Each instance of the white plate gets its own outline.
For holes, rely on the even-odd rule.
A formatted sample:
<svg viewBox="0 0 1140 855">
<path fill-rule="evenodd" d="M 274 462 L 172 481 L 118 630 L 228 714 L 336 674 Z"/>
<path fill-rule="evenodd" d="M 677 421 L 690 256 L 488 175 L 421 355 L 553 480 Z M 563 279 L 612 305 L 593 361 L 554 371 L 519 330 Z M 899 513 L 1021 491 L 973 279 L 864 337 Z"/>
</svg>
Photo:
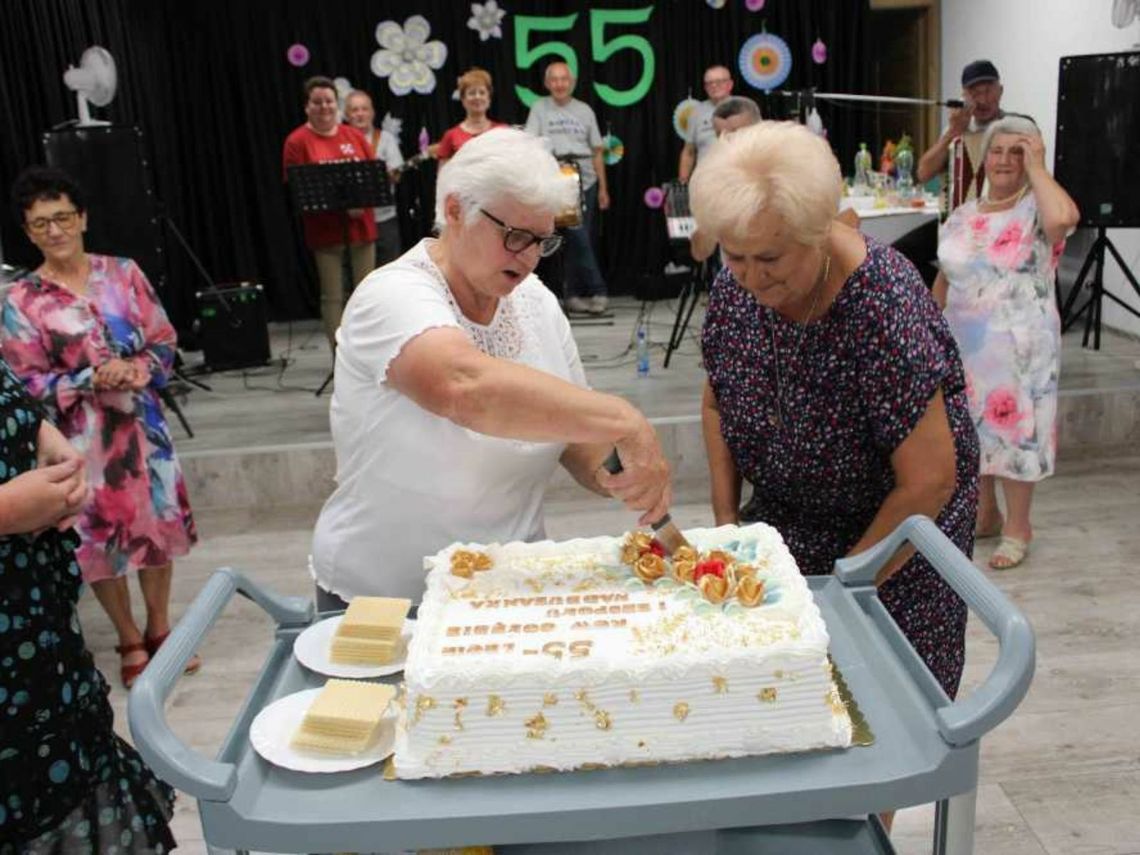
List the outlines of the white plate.
<svg viewBox="0 0 1140 855">
<path fill-rule="evenodd" d="M 307 711 L 322 689 L 308 689 L 283 697 L 261 710 L 252 723 L 249 732 L 250 740 L 257 753 L 274 765 L 297 771 L 317 773 L 330 773 L 363 768 L 383 760 L 393 753 L 397 712 L 396 704 L 390 704 L 381 722 L 379 737 L 370 749 L 358 755 L 328 757 L 296 750 L 289 743 L 300 726 Z"/>
<path fill-rule="evenodd" d="M 392 662 L 379 666 L 369 666 L 331 662 L 330 653 L 332 639 L 343 618 L 342 615 L 321 621 L 307 628 L 294 641 L 293 652 L 298 662 L 311 670 L 328 676 L 361 679 L 396 674 L 403 670 L 409 645 L 414 631 L 415 621 L 409 618 L 404 621 L 402 632 L 402 648 Z"/>
</svg>

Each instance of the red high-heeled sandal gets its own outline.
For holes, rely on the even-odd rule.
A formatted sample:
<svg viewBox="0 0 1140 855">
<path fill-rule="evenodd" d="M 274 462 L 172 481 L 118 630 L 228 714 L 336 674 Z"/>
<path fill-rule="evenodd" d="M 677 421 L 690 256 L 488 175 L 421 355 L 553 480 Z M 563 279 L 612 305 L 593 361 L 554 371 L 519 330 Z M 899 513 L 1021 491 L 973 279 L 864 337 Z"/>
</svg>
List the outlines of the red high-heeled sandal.
<svg viewBox="0 0 1140 855">
<path fill-rule="evenodd" d="M 148 655 L 152 657 L 156 654 L 158 650 L 169 636 L 170 632 L 168 631 L 157 637 L 145 637 L 144 642 Z M 197 672 L 202 665 L 202 661 L 199 655 L 195 653 L 188 661 L 184 669 L 184 675 L 191 675 Z"/>
<path fill-rule="evenodd" d="M 145 662 L 128 665 L 120 663 L 120 676 L 123 687 L 129 690 L 135 681 L 141 674 L 149 663 L 150 649 L 146 641 L 122 645 L 116 645 L 114 649 L 121 658 L 131 653 L 140 652 L 145 652 L 149 655 Z"/>
</svg>

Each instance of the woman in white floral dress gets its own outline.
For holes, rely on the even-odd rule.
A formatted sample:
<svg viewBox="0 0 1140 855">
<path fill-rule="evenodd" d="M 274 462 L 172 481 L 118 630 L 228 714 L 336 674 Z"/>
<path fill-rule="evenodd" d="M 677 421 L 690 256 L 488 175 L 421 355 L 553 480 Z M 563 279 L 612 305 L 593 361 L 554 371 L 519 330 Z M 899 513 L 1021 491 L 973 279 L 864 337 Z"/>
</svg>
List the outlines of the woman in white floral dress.
<svg viewBox="0 0 1140 855">
<path fill-rule="evenodd" d="M 1024 561 L 1032 536 L 1030 509 L 1035 483 L 1053 473 L 1056 449 L 1057 384 L 1060 364 L 1060 323 L 1054 295 L 1054 276 L 1065 239 L 1079 221 L 1078 207 L 1045 169 L 1043 143 L 1038 128 L 1028 117 L 1010 116 L 991 124 L 981 144 L 989 190 L 978 199 L 956 209 L 942 228 L 939 249 L 940 274 L 934 288 L 961 351 L 966 372 L 968 396 L 981 447 L 981 483 L 977 537 L 1002 535 L 989 563 L 995 569 L 1008 569 Z M 1000 482 L 1005 503 L 1004 520 L 998 506 L 995 482 Z"/>
</svg>

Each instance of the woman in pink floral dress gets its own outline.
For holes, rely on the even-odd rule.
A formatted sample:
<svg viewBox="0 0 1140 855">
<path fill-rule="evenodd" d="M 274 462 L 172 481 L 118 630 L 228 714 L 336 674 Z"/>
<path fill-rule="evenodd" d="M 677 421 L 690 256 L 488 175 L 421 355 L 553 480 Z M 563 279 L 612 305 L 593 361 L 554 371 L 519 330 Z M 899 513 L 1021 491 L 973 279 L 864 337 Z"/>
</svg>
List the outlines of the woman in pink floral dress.
<svg viewBox="0 0 1140 855">
<path fill-rule="evenodd" d="M 156 391 L 166 383 L 175 352 L 175 333 L 144 274 L 132 260 L 87 254 L 82 243 L 87 219 L 80 189 L 60 171 L 36 167 L 24 171 L 13 186 L 13 197 L 28 237 L 44 255 L 43 265 L 8 291 L 0 318 L 0 348 L 5 359 L 64 434 L 86 458 L 90 496 L 75 526 L 83 540 L 76 554 L 85 581 L 89 583 L 118 632 L 122 683 L 129 687 L 170 631 L 169 604 L 173 558 L 187 553 L 197 538 L 183 477 Z M 146 608 L 146 623 L 141 631 L 132 617 L 127 575 L 137 570 Z M 195 656 L 188 671 L 201 664 Z"/>
<path fill-rule="evenodd" d="M 977 537 L 1002 535 L 989 563 L 994 569 L 1007 569 L 1023 562 L 1031 540 L 1030 508 L 1035 483 L 1053 473 L 1056 450 L 1057 385 L 1060 361 L 1060 323 L 1054 295 L 1054 276 L 1065 239 L 1080 219 L 1076 204 L 1046 171 L 1041 134 L 1030 118 L 1010 116 L 990 124 L 981 146 L 989 188 L 983 196 L 956 209 L 944 225 L 939 244 L 940 273 L 934 288 L 960 349 L 966 371 L 968 400 L 981 445 L 981 477 Z M 1004 520 L 998 507 L 995 482 L 1000 482 L 1005 502 Z"/>
</svg>

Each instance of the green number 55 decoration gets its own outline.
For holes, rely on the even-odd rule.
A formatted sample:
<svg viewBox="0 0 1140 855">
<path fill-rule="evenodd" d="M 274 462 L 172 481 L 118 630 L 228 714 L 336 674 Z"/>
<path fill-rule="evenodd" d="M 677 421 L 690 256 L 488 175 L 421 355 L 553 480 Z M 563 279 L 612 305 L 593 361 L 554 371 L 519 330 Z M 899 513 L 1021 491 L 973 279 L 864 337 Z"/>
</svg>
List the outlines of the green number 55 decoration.
<svg viewBox="0 0 1140 855">
<path fill-rule="evenodd" d="M 605 103 L 617 107 L 625 107 L 637 103 L 649 92 L 655 73 L 655 58 L 652 46 L 644 36 L 630 34 L 622 35 L 607 42 L 605 36 L 606 25 L 639 24 L 647 22 L 653 11 L 653 6 L 640 9 L 593 9 L 590 13 L 592 58 L 597 63 L 602 63 L 621 50 L 633 50 L 641 55 L 643 66 L 639 80 L 628 90 L 618 90 L 604 83 L 593 82 L 594 90 Z"/>
<path fill-rule="evenodd" d="M 594 90 L 601 100 L 614 107 L 625 107 L 637 103 L 649 92 L 655 73 L 655 59 L 652 44 L 642 35 L 625 34 L 606 40 L 606 27 L 612 25 L 633 25 L 646 23 L 652 15 L 654 6 L 638 9 L 590 9 L 591 54 L 593 62 L 601 64 L 622 50 L 632 50 L 641 55 L 642 71 L 636 83 L 629 89 L 617 89 L 605 83 L 593 82 Z M 572 30 L 578 17 L 578 13 L 565 16 L 514 16 L 516 67 L 521 70 L 528 69 L 545 56 L 558 57 L 568 65 L 574 77 L 578 79 L 578 60 L 574 48 L 564 41 L 549 41 L 530 47 L 531 32 L 559 32 Z M 529 108 L 540 96 L 529 88 L 515 84 L 515 91 L 521 102 Z"/>
</svg>

